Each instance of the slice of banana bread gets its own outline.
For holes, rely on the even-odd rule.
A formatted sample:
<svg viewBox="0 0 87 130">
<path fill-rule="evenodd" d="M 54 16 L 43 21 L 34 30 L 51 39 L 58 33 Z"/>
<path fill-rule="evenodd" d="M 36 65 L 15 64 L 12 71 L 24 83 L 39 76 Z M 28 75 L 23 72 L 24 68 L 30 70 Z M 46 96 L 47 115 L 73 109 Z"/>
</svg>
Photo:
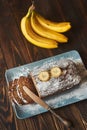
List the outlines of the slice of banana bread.
<svg viewBox="0 0 87 130">
<path fill-rule="evenodd" d="M 24 105 L 22 104 L 26 104 L 33 103 L 33 100 L 24 92 L 23 87 L 23 86 L 27 86 L 30 90 L 36 94 L 37 94 L 36 90 L 33 83 L 31 78 L 30 77 L 26 77 L 23 76 L 19 77 L 20 78 L 13 80 L 15 81 L 10 81 L 9 83 L 8 92 L 10 100 L 11 100 L 17 104 Z"/>
</svg>

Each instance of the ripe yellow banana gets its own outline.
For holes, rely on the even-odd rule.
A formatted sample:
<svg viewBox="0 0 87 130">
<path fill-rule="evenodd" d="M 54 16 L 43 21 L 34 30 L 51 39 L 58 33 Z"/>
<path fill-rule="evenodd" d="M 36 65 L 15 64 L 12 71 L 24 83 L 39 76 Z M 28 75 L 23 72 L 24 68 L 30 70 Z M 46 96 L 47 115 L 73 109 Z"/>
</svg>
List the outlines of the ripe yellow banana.
<svg viewBox="0 0 87 130">
<path fill-rule="evenodd" d="M 48 29 L 44 27 L 40 24 L 39 23 L 36 18 L 36 16 L 34 12 L 32 12 L 31 17 L 31 25 L 34 31 L 38 34 L 44 37 L 55 40 L 59 42 L 67 42 L 68 40 L 68 38 L 62 34 L 59 33 L 52 30 Z"/>
<path fill-rule="evenodd" d="M 50 29 L 54 31 L 62 33 L 68 31 L 71 27 L 70 22 L 61 22 L 57 23 L 59 22 L 54 22 L 46 19 L 40 15 L 35 12 L 36 16 L 36 18 L 40 24 L 48 29 Z"/>
<path fill-rule="evenodd" d="M 32 29 L 30 20 L 31 16 L 31 11 L 30 13 L 28 12 L 26 16 L 22 18 L 21 23 L 21 30 L 26 39 L 33 44 L 40 47 L 45 48 L 57 48 L 58 43 L 54 40 L 48 39 L 40 36 L 35 33 Z"/>
</svg>

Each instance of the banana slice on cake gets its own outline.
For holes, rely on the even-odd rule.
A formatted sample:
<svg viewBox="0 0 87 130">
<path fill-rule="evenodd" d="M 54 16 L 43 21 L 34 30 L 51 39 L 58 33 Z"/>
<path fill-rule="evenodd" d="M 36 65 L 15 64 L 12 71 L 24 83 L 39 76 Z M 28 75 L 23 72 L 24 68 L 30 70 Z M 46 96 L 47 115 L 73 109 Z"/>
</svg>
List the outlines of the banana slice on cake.
<svg viewBox="0 0 87 130">
<path fill-rule="evenodd" d="M 50 70 L 51 76 L 52 77 L 56 78 L 60 76 L 62 72 L 60 68 L 58 67 L 54 67 Z"/>
<path fill-rule="evenodd" d="M 49 73 L 47 72 L 49 71 L 44 71 L 40 72 L 38 76 L 39 80 L 44 81 L 42 82 L 47 81 L 48 81 L 50 77 Z"/>
</svg>

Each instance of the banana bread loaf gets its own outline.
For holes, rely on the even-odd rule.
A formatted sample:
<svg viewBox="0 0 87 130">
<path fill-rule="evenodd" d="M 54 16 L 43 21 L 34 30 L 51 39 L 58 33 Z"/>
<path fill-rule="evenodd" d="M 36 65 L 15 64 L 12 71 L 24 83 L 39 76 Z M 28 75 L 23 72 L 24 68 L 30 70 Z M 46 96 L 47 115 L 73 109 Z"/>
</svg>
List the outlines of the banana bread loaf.
<svg viewBox="0 0 87 130">
<path fill-rule="evenodd" d="M 72 60 L 66 59 L 67 60 L 62 60 L 53 62 L 49 64 L 47 62 L 47 66 L 46 64 L 43 64 L 41 67 L 37 66 L 34 68 L 28 77 L 20 76 L 19 78 L 9 82 L 9 86 L 8 91 L 10 99 L 17 104 L 22 104 L 20 105 L 26 104 L 33 103 L 33 100 L 24 92 L 23 87 L 23 86 L 27 86 L 29 89 L 40 97 L 43 98 L 52 95 L 56 93 L 59 93 L 76 86 L 76 85 L 80 83 L 81 79 L 78 69 L 76 65 Z"/>
<path fill-rule="evenodd" d="M 65 90 L 69 89 L 77 85 L 81 80 L 81 78 L 79 74 L 78 69 L 76 65 L 73 61 L 69 59 L 64 59 L 66 60 L 62 60 L 54 62 L 50 64 L 43 64 L 43 66 L 35 68 L 31 73 L 31 76 L 35 86 L 38 93 L 39 97 L 45 97 L 51 95 L 55 94 L 53 93 L 61 92 Z M 49 72 L 49 77 L 48 75 Z"/>
</svg>

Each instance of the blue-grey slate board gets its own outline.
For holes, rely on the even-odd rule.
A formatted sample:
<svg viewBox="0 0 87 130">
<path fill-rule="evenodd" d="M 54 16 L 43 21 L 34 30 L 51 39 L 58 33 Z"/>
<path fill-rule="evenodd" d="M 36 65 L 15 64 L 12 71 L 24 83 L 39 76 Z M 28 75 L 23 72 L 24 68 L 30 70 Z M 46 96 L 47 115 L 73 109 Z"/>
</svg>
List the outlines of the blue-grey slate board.
<svg viewBox="0 0 87 130">
<path fill-rule="evenodd" d="M 87 76 L 87 71 L 79 54 L 76 50 L 74 50 L 64 53 L 44 59 L 31 63 L 17 67 L 6 70 L 5 76 L 6 78 L 7 84 L 7 86 L 9 82 L 15 79 L 20 77 L 21 76 L 27 76 L 29 73 L 34 67 L 41 66 L 46 63 L 48 64 L 49 63 L 60 60 L 61 59 L 71 59 L 78 64 L 78 65 L 81 75 L 85 77 L 86 74 Z M 59 108 L 76 102 L 86 99 L 87 99 L 87 77 L 86 79 L 82 81 L 82 83 L 72 89 L 71 89 L 60 94 L 57 94 L 44 99 L 46 103 L 47 103 L 52 107 L 55 109 L 55 108 Z M 12 103 L 12 105 L 16 114 L 16 115 L 19 119 L 23 119 L 31 117 L 39 114 L 42 113 L 46 112 L 48 110 L 46 110 L 38 104 L 35 103 L 26 105 L 20 105 L 22 106 Z"/>
</svg>

